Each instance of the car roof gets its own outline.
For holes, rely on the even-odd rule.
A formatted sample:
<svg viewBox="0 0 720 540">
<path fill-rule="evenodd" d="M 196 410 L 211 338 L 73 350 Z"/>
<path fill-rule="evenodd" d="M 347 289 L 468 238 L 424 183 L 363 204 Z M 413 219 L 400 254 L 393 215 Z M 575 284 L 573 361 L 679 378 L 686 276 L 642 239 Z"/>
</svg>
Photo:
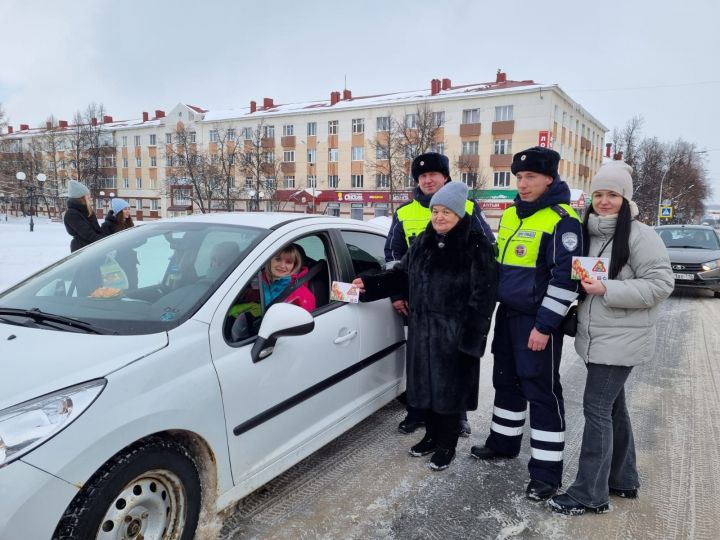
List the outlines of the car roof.
<svg viewBox="0 0 720 540">
<path fill-rule="evenodd" d="M 320 214 L 313 214 L 278 212 L 214 212 L 205 214 L 201 213 L 158 220 L 154 223 L 179 223 L 183 222 L 231 225 L 253 227 L 268 229 L 277 229 L 288 224 L 309 223 L 313 222 L 320 223 L 345 223 L 353 226 L 357 226 L 387 234 L 387 229 L 377 224 L 373 224 L 358 220 Z"/>
<path fill-rule="evenodd" d="M 675 229 L 680 228 L 691 229 L 708 230 L 712 231 L 716 230 L 713 227 L 705 225 L 690 225 L 678 224 L 676 225 L 669 225 L 655 226 L 655 229 Z"/>
</svg>

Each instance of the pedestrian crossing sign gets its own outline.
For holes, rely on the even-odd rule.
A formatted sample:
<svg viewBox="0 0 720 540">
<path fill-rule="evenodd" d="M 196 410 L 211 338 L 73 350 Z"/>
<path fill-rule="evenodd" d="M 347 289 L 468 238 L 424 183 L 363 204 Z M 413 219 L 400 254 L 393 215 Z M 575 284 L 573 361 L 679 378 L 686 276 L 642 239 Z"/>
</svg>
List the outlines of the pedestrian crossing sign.
<svg viewBox="0 0 720 540">
<path fill-rule="evenodd" d="M 663 218 L 672 218 L 673 216 L 673 210 L 672 206 L 661 206 L 660 209 L 660 217 Z"/>
</svg>

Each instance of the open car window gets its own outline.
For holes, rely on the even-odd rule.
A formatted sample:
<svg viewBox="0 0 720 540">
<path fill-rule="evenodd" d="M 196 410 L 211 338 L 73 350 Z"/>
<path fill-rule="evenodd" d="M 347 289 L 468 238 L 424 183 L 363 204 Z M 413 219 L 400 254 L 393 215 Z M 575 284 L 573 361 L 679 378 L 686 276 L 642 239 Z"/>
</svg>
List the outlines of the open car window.
<svg viewBox="0 0 720 540">
<path fill-rule="evenodd" d="M 292 277 L 282 282 L 268 277 L 267 269 L 270 259 L 265 260 L 258 271 L 243 288 L 236 298 L 227 314 L 223 327 L 224 337 L 230 343 L 241 343 L 256 336 L 265 313 L 273 303 L 280 301 L 289 302 L 314 312 L 330 303 L 330 287 L 332 280 L 336 280 L 334 266 L 331 262 L 329 240 L 325 235 L 316 234 L 303 237 L 282 247 L 292 246 L 299 254 L 301 261 L 301 268 L 296 278 Z M 272 256 L 283 250 L 279 249 Z"/>
</svg>

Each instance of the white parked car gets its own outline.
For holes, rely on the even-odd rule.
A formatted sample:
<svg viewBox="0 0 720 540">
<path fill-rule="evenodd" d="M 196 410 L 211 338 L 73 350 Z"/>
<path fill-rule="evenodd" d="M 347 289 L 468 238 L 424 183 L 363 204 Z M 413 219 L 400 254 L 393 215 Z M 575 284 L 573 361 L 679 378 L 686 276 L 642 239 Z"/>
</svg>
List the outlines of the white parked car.
<svg viewBox="0 0 720 540">
<path fill-rule="evenodd" d="M 93 538 L 189 539 L 210 525 L 217 513 L 292 466 L 392 400 L 404 390 L 404 331 L 388 300 L 360 305 L 330 300 L 331 281 L 349 281 L 360 272 L 383 268 L 384 229 L 358 221 L 324 216 L 240 213 L 200 215 L 148 223 L 92 244 L 0 294 L 0 539 Z M 312 313 L 291 304 L 275 303 L 268 308 L 257 290 L 261 271 L 275 252 L 291 243 L 299 247 L 312 277 L 308 284 L 318 304 Z M 232 246 L 230 261 L 216 261 L 216 245 Z"/>
</svg>

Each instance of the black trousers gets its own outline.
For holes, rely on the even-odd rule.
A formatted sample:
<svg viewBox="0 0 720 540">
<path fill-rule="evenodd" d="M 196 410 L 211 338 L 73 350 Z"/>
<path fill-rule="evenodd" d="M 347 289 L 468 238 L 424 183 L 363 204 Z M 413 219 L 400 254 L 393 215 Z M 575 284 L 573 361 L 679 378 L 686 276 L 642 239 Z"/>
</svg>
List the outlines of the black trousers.
<svg viewBox="0 0 720 540">
<path fill-rule="evenodd" d="M 463 413 L 441 414 L 427 409 L 423 411 L 426 421 L 426 434 L 437 442 L 438 448 L 451 449 L 455 449 L 458 441 L 460 429 L 460 423 Z"/>
</svg>

